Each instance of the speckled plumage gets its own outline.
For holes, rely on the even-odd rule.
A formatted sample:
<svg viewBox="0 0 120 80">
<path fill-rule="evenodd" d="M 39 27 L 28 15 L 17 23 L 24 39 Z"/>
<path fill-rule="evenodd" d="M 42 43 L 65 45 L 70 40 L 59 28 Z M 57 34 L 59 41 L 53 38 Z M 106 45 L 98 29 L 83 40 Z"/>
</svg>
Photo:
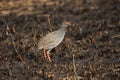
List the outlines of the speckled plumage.
<svg viewBox="0 0 120 80">
<path fill-rule="evenodd" d="M 66 30 L 67 25 L 66 25 L 63 23 L 61 28 L 56 31 L 52 32 L 41 38 L 38 44 L 38 49 L 43 49 L 41 48 L 47 49 L 51 49 L 55 47 L 61 43 L 64 38 Z"/>
<path fill-rule="evenodd" d="M 57 31 L 52 32 L 41 38 L 38 44 L 38 50 L 41 49 L 43 49 L 43 51 L 45 59 L 47 58 L 51 63 L 51 59 L 49 54 L 51 50 L 60 44 L 64 38 L 66 30 L 66 28 L 69 24 L 70 26 L 70 23 L 66 21 L 67 22 L 63 22 L 60 29 L 56 30 Z M 47 49 L 47 53 L 46 51 Z"/>
</svg>

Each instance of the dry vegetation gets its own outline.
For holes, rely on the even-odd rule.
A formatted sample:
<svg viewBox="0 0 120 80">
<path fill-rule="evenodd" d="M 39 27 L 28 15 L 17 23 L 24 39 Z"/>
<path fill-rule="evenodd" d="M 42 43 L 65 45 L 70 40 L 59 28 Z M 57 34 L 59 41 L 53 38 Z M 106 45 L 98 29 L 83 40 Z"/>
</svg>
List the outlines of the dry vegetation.
<svg viewBox="0 0 120 80">
<path fill-rule="evenodd" d="M 120 0 L 15 0 L 1 0 L 0 3 L 0 80 L 81 80 L 79 79 L 86 80 L 119 80 L 120 78 L 120 21 L 120 17 L 119 13 L 120 5 Z M 63 21 L 64 18 L 68 18 L 73 24 L 70 28 L 69 26 L 64 40 L 59 46 L 52 50 L 52 54 L 51 54 L 53 62 L 49 62 L 45 60 L 43 56 L 41 50 L 38 55 L 36 52 L 37 43 L 40 38 L 46 34 L 59 28 L 59 24 Z"/>
</svg>

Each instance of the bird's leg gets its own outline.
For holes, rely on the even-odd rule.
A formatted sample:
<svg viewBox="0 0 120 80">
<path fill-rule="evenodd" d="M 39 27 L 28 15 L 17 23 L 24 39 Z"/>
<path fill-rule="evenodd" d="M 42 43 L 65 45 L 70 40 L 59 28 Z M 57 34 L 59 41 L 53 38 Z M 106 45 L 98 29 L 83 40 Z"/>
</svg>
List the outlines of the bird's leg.
<svg viewBox="0 0 120 80">
<path fill-rule="evenodd" d="M 46 54 L 48 59 L 48 61 L 52 62 L 50 55 L 50 51 L 53 49 L 49 49 L 51 50 L 48 50 Z"/>
<path fill-rule="evenodd" d="M 43 49 L 43 53 L 45 60 L 47 58 L 47 54 L 45 49 Z"/>
</svg>

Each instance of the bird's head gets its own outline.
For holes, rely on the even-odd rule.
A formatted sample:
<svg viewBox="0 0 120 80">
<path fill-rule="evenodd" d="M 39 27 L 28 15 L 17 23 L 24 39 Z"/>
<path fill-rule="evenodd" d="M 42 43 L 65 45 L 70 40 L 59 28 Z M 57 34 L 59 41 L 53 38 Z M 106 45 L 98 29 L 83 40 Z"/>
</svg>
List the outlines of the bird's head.
<svg viewBox="0 0 120 80">
<path fill-rule="evenodd" d="M 63 24 L 62 22 L 62 27 L 64 27 L 71 26 L 71 22 L 68 20 L 64 20 Z"/>
</svg>

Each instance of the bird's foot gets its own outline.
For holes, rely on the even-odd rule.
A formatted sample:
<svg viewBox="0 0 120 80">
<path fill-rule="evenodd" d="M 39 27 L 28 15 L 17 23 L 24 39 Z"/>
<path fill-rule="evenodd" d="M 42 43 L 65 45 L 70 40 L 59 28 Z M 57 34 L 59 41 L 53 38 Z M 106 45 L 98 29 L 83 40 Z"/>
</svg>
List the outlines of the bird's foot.
<svg viewBox="0 0 120 80">
<path fill-rule="evenodd" d="M 50 57 L 49 53 L 47 53 L 47 57 L 49 62 L 53 62 L 52 61 Z"/>
<path fill-rule="evenodd" d="M 52 61 L 50 57 L 49 52 L 48 54 L 44 48 L 43 50 L 43 54 L 45 59 L 48 59 L 49 62 L 53 62 Z"/>
<path fill-rule="evenodd" d="M 45 59 L 47 59 L 47 54 L 45 49 L 43 49 L 43 54 Z"/>
</svg>

